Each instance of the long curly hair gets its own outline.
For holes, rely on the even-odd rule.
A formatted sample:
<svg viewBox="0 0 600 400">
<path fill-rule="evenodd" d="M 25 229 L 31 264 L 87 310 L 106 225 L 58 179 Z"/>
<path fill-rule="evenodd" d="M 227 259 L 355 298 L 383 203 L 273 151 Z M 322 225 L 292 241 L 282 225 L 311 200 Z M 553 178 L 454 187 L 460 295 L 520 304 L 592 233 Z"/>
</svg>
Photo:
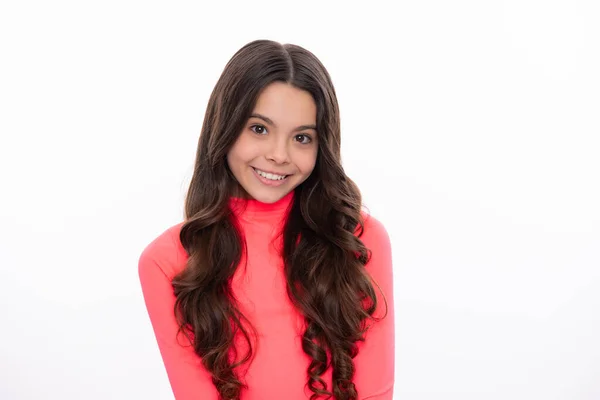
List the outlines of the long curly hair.
<svg viewBox="0 0 600 400">
<path fill-rule="evenodd" d="M 189 257 L 185 269 L 171 280 L 176 298 L 175 311 L 180 332 L 186 335 L 205 368 L 210 372 L 221 399 L 239 399 L 242 389 L 247 388 L 238 375 L 236 367 L 253 359 L 249 330 L 255 330 L 241 312 L 232 290 L 231 281 L 245 250 L 245 242 L 229 206 L 229 200 L 235 180 L 227 164 L 226 156 L 249 118 L 261 90 L 272 82 L 281 81 L 310 93 L 317 107 L 318 154 L 314 170 L 306 180 L 295 188 L 294 198 L 283 226 L 283 255 L 287 292 L 291 301 L 304 318 L 305 330 L 302 337 L 302 349 L 312 359 L 307 368 L 307 384 L 312 392 L 311 400 L 324 396 L 337 399 L 358 399 L 353 379 L 355 369 L 353 359 L 357 354 L 357 341 L 363 341 L 369 319 L 376 321 L 377 298 L 372 281 L 365 268 L 371 254 L 360 239 L 364 228 L 361 211 L 361 194 L 352 180 L 346 176 L 341 164 L 340 116 L 336 94 L 329 74 L 315 55 L 300 46 L 265 40 L 256 40 L 245 45 L 229 60 L 210 96 L 199 140 L 194 170 L 185 202 L 185 220 L 180 233 L 180 240 Z M 240 333 L 250 349 L 239 361 L 233 362 L 228 355 L 232 351 L 237 355 L 233 338 Z M 329 389 L 322 376 L 331 366 L 333 387 Z"/>
</svg>

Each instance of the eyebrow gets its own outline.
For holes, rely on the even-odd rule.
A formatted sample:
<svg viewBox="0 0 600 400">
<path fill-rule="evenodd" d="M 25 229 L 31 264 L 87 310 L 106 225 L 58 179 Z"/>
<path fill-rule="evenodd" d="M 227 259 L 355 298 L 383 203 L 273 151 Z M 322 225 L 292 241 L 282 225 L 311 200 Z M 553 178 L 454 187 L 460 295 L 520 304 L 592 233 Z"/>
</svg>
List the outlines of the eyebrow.
<svg viewBox="0 0 600 400">
<path fill-rule="evenodd" d="M 258 118 L 263 120 L 274 127 L 276 127 L 276 124 L 269 118 L 263 115 L 256 113 L 254 113 L 249 116 L 252 117 Z M 299 131 L 307 129 L 312 129 L 316 131 L 316 125 L 312 124 L 313 125 L 302 125 L 297 127 L 292 131 Z"/>
</svg>

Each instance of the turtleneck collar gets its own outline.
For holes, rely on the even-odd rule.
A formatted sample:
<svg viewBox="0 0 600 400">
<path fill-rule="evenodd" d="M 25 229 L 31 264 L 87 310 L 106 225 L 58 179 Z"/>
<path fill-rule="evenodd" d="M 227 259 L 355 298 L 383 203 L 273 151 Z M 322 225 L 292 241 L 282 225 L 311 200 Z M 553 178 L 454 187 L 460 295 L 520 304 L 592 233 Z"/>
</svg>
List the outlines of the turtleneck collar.
<svg viewBox="0 0 600 400">
<path fill-rule="evenodd" d="M 279 223 L 286 217 L 295 195 L 295 191 L 292 190 L 279 200 L 273 203 L 264 203 L 254 199 L 247 199 L 233 196 L 229 198 L 229 205 L 231 209 L 237 217 L 251 223 L 258 222 Z"/>
</svg>

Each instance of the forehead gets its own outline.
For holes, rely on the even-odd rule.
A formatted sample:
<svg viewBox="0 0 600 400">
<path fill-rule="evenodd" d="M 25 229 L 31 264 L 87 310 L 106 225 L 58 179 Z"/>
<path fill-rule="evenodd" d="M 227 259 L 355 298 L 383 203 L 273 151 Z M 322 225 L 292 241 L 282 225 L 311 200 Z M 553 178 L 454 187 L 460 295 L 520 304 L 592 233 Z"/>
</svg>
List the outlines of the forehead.
<svg viewBox="0 0 600 400">
<path fill-rule="evenodd" d="M 259 95 L 255 106 L 253 112 L 268 116 L 271 119 L 276 123 L 287 124 L 315 124 L 316 120 L 316 105 L 312 96 L 309 92 L 297 88 L 283 82 L 274 82 L 264 88 Z"/>
</svg>

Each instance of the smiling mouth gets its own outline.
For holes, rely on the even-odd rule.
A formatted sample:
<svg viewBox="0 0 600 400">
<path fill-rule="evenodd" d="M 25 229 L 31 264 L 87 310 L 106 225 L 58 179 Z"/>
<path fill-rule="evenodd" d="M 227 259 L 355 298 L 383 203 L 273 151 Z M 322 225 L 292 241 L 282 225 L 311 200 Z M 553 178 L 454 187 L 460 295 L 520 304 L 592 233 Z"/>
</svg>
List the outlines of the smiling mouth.
<svg viewBox="0 0 600 400">
<path fill-rule="evenodd" d="M 290 176 L 289 174 L 287 175 L 275 174 L 263 171 L 256 168 L 252 167 L 257 174 L 266 179 L 277 181 L 283 180 Z"/>
</svg>

